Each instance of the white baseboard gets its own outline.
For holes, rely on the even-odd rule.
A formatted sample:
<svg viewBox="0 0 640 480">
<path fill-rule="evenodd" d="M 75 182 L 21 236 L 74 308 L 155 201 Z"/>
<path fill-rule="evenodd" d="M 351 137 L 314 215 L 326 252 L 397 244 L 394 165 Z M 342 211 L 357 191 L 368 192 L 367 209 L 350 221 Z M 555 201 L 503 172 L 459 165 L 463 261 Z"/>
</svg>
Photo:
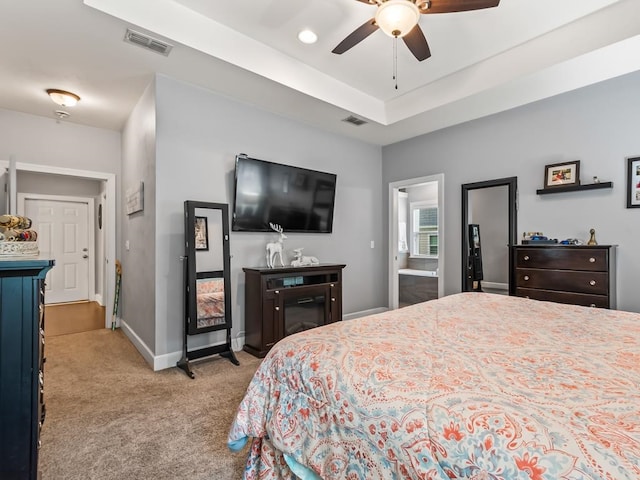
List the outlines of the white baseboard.
<svg viewBox="0 0 640 480">
<path fill-rule="evenodd" d="M 509 288 L 507 283 L 492 282 L 488 282 L 482 281 L 480 286 L 487 288 L 487 289 L 498 290 L 502 290 L 507 291 Z"/>
<path fill-rule="evenodd" d="M 102 300 L 102 295 L 98 294 L 95 294 L 94 299 L 94 301 L 98 303 L 100 306 L 104 306 L 103 299 Z"/>
<path fill-rule="evenodd" d="M 130 327 L 124 320 L 120 320 L 120 327 L 125 335 L 133 344 L 149 365 L 155 369 L 155 364 L 153 352 L 149 348 L 144 342 Z"/>
<path fill-rule="evenodd" d="M 386 307 L 377 307 L 379 308 L 370 309 L 362 311 L 350 313 L 350 314 L 343 315 L 343 320 L 351 320 L 357 318 L 375 314 L 384 312 L 390 310 Z"/>
<path fill-rule="evenodd" d="M 154 371 L 164 370 L 164 369 L 176 367 L 177 362 L 182 358 L 183 351 L 170 352 L 162 355 L 154 355 L 150 348 L 144 342 L 131 328 L 125 321 L 120 320 L 119 323 L 125 335 L 133 344 L 148 364 L 152 367 Z M 245 336 L 232 338 L 232 350 L 237 351 L 241 350 L 244 343 Z M 206 346 L 198 348 L 206 348 Z"/>
</svg>

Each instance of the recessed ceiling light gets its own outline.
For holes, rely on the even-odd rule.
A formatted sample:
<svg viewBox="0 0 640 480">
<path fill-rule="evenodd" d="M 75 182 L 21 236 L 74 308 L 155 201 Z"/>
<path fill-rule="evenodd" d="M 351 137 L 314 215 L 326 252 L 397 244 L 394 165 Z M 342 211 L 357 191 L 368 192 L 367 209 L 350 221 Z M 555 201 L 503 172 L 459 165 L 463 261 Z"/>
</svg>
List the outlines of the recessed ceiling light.
<svg viewBox="0 0 640 480">
<path fill-rule="evenodd" d="M 318 36 L 312 31 L 308 29 L 307 29 L 300 31 L 298 35 L 298 39 L 303 43 L 308 44 L 313 44 L 317 42 L 318 38 Z"/>
<path fill-rule="evenodd" d="M 80 97 L 74 93 L 62 90 L 56 89 L 47 89 L 46 92 L 55 103 L 61 106 L 66 107 L 70 107 L 75 106 L 80 99 Z"/>
</svg>

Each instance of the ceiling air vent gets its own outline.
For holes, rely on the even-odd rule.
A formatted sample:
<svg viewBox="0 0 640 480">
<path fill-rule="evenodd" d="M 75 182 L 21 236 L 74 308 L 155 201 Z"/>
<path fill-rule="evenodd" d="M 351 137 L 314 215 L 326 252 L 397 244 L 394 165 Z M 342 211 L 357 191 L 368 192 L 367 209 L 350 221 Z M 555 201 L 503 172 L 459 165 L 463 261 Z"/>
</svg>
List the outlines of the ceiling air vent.
<svg viewBox="0 0 640 480">
<path fill-rule="evenodd" d="M 362 119 L 356 117 L 352 115 L 351 115 L 346 118 L 345 117 L 342 121 L 353 124 L 353 125 L 358 126 L 368 123 L 368 122 Z"/>
<path fill-rule="evenodd" d="M 124 39 L 125 42 L 137 45 L 163 55 L 168 56 L 173 46 L 167 43 L 144 34 L 130 29 L 127 29 Z"/>
</svg>

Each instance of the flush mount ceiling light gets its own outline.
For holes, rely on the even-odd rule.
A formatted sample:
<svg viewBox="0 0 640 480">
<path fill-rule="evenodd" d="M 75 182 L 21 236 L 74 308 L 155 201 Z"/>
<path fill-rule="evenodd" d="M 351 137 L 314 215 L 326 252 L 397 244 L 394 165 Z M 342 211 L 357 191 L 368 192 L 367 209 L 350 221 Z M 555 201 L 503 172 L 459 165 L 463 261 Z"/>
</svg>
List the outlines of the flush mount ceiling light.
<svg viewBox="0 0 640 480">
<path fill-rule="evenodd" d="M 55 103 L 61 106 L 66 107 L 71 107 L 75 106 L 80 99 L 80 97 L 74 93 L 62 90 L 56 89 L 47 89 L 46 92 Z"/>
<path fill-rule="evenodd" d="M 418 23 L 420 18 L 420 12 L 417 6 L 413 2 L 405 0 L 389 0 L 380 5 L 377 10 L 375 16 L 375 22 L 384 33 L 392 37 L 399 38 L 403 37 L 409 33 Z"/>
<path fill-rule="evenodd" d="M 317 42 L 318 38 L 316 34 L 312 31 L 308 29 L 304 29 L 298 33 L 298 38 L 302 43 L 309 44 L 313 44 Z"/>
</svg>

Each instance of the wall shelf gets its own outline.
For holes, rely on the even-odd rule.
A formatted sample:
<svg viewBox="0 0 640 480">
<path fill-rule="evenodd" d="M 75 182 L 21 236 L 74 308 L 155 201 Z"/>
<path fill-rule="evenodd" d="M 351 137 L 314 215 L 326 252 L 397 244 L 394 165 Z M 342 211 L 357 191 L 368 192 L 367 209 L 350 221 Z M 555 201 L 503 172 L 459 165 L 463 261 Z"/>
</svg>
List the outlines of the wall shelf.
<svg viewBox="0 0 640 480">
<path fill-rule="evenodd" d="M 546 194 L 559 193 L 579 191 L 599 189 L 609 188 L 613 188 L 613 182 L 603 182 L 599 183 L 588 184 L 578 185 L 572 185 L 552 187 L 543 189 L 539 189 L 535 192 L 539 195 Z"/>
</svg>

